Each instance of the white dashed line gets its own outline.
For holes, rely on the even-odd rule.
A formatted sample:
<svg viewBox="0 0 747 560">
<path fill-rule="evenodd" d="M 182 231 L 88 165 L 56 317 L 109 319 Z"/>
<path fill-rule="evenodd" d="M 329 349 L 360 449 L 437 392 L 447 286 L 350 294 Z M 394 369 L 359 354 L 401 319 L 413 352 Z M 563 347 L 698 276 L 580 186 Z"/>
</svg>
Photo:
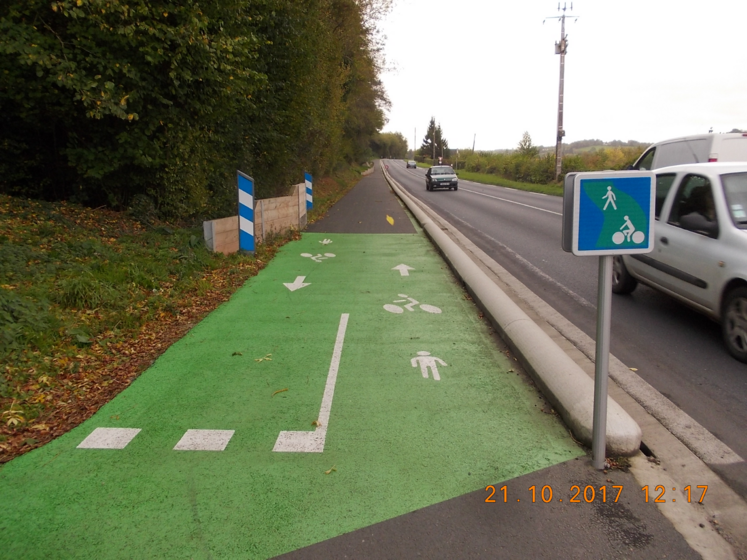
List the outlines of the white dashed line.
<svg viewBox="0 0 747 560">
<path fill-rule="evenodd" d="M 141 430 L 132 428 L 96 428 L 93 432 L 80 443 L 76 448 L 87 449 L 124 449 Z"/>
</svg>

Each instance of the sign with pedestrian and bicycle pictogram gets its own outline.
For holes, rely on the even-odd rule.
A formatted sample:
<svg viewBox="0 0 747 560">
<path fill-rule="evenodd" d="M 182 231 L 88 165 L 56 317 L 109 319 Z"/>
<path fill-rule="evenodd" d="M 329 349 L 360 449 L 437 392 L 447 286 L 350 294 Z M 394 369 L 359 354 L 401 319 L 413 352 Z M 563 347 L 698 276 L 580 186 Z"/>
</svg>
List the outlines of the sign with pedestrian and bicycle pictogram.
<svg viewBox="0 0 747 560">
<path fill-rule="evenodd" d="M 564 196 L 563 249 L 577 255 L 605 255 L 647 253 L 653 250 L 653 233 L 655 198 L 655 178 L 652 172 L 640 172 L 625 171 L 613 172 L 577 173 L 567 177 Z"/>
</svg>

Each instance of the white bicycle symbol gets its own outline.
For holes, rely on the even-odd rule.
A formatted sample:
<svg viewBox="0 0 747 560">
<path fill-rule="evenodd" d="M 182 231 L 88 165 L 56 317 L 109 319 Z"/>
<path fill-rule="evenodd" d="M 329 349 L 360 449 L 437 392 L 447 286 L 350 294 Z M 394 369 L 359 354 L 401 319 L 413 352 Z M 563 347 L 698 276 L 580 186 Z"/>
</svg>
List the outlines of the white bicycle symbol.
<svg viewBox="0 0 747 560">
<path fill-rule="evenodd" d="M 399 294 L 397 296 L 408 299 L 396 300 L 393 303 L 403 303 L 407 301 L 411 302 L 402 307 L 391 304 L 384 304 L 384 309 L 392 313 L 399 314 L 403 313 L 405 308 L 409 311 L 414 311 L 414 306 L 419 304 L 418 301 L 404 294 Z M 443 311 L 439 308 L 428 304 L 419 305 L 420 309 L 433 314 L 439 314 Z"/>
<path fill-rule="evenodd" d="M 627 215 L 625 217 L 625 221 L 620 230 L 613 234 L 612 239 L 613 243 L 619 245 L 626 241 L 630 242 L 632 238 L 632 243 L 639 244 L 645 240 L 645 233 L 641 231 L 637 231 Z"/>
</svg>

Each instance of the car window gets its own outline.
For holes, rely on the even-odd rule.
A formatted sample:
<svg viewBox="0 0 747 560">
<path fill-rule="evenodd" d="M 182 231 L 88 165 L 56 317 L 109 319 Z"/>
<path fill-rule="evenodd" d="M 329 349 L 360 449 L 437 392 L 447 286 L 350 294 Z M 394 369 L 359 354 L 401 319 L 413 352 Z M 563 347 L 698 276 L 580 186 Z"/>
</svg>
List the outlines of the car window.
<svg viewBox="0 0 747 560">
<path fill-rule="evenodd" d="M 652 148 L 645 153 L 641 158 L 635 168 L 639 170 L 651 170 L 652 168 L 654 155 L 657 148 Z"/>
<path fill-rule="evenodd" d="M 450 174 L 454 174 L 454 172 L 452 168 L 448 167 L 435 167 L 433 168 L 432 169 L 432 174 L 437 175 Z"/>
<path fill-rule="evenodd" d="M 716 214 L 712 187 L 709 179 L 699 175 L 691 174 L 684 177 L 681 183 L 671 209 L 669 219 L 670 224 L 713 237 L 717 236 L 716 221 Z M 708 228 L 709 224 L 715 228 Z"/>
<path fill-rule="evenodd" d="M 676 174 L 662 174 L 656 176 L 656 189 L 655 212 L 655 218 L 659 219 L 664 202 L 671 188 L 675 178 Z"/>
<path fill-rule="evenodd" d="M 708 161 L 708 148 L 709 142 L 705 139 L 691 139 L 682 141 L 670 142 L 659 146 L 658 151 L 656 166 L 658 168 L 687 163 L 699 163 Z"/>
<path fill-rule="evenodd" d="M 747 229 L 747 173 L 733 173 L 721 175 L 721 178 L 727 203 L 731 217 L 735 225 L 741 229 Z"/>
</svg>

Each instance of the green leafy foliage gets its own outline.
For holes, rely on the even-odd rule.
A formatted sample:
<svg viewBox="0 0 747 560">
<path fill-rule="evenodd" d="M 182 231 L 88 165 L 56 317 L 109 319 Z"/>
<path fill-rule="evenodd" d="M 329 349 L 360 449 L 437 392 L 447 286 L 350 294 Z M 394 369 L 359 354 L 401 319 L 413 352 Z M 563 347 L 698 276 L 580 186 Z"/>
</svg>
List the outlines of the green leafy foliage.
<svg viewBox="0 0 747 560">
<path fill-rule="evenodd" d="M 214 217 L 236 212 L 235 169 L 241 169 L 256 178 L 258 197 L 280 195 L 307 171 L 320 175 L 342 162 L 359 163 L 369 155 L 369 140 L 383 125 L 383 110 L 387 101 L 378 77 L 380 66 L 370 20 L 387 8 L 388 1 L 324 0 L 258 0 L 240 3 L 223 0 L 181 0 L 8 0 L 0 6 L 0 192 L 52 200 L 67 200 L 122 209 L 132 206 L 142 209 L 145 196 L 159 218 Z"/>
<path fill-rule="evenodd" d="M 380 158 L 402 159 L 407 155 L 408 147 L 408 142 L 401 133 L 379 133 L 371 141 L 371 147 L 375 155 Z"/>
</svg>

